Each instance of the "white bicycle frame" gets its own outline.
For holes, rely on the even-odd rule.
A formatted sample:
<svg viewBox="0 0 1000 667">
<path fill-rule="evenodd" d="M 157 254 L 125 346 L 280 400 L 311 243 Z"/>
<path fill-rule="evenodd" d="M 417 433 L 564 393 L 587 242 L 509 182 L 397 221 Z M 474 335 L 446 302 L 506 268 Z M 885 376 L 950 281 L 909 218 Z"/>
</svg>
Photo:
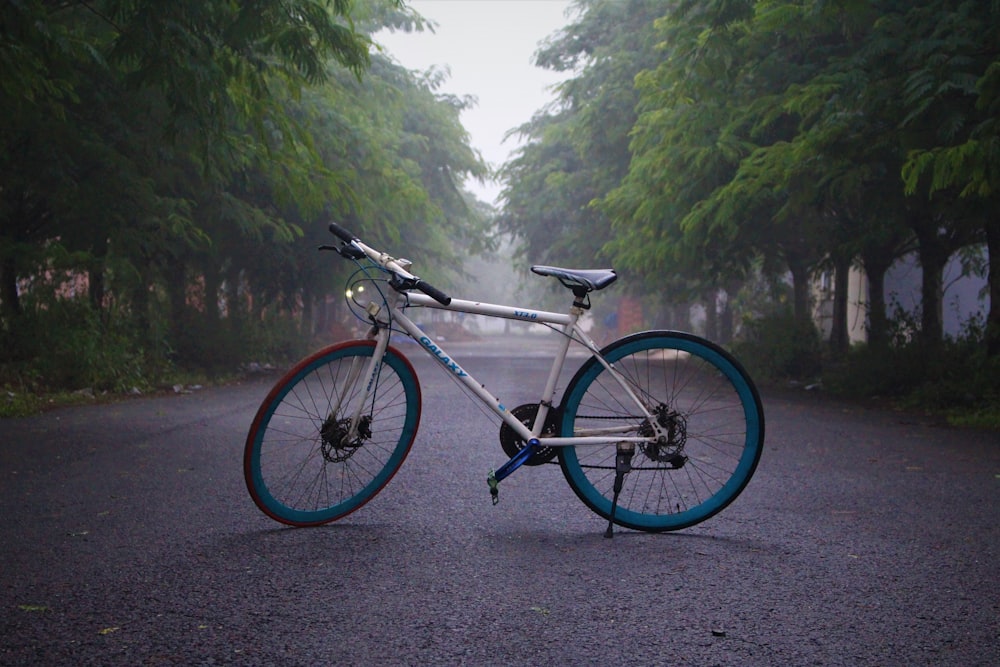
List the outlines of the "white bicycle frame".
<svg viewBox="0 0 1000 667">
<path fill-rule="evenodd" d="M 422 293 L 408 291 L 396 293 L 395 303 L 389 305 L 390 313 L 383 312 L 385 304 L 370 302 L 366 311 L 376 325 L 372 336 L 376 343 L 374 352 L 363 377 L 368 378 L 364 396 L 351 420 L 348 438 L 353 439 L 362 416 L 361 411 L 376 382 L 393 327 L 399 327 L 440 363 L 465 387 L 526 442 L 535 439 L 541 447 L 587 446 L 615 444 L 621 447 L 632 447 L 636 444 L 654 442 L 667 436 L 665 430 L 651 414 L 620 373 L 601 355 L 598 347 L 578 323 L 585 309 L 573 304 L 568 314 L 452 298 L 447 306 Z M 427 307 L 448 311 L 521 321 L 561 326 L 562 337 L 551 367 L 532 428 L 528 428 L 508 410 L 499 397 L 493 395 L 467 371 L 433 338 L 409 318 L 403 310 L 410 307 Z M 636 412 L 644 418 L 637 420 L 635 431 L 642 424 L 653 428 L 651 436 L 625 436 L 620 425 L 575 432 L 573 436 L 541 437 L 542 430 L 552 406 L 557 383 L 565 362 L 569 346 L 573 340 L 583 345 L 608 370 L 635 405 Z M 397 260 L 354 241 L 377 264 L 404 277 L 413 277 L 406 270 L 410 265 L 404 260 Z"/>
</svg>

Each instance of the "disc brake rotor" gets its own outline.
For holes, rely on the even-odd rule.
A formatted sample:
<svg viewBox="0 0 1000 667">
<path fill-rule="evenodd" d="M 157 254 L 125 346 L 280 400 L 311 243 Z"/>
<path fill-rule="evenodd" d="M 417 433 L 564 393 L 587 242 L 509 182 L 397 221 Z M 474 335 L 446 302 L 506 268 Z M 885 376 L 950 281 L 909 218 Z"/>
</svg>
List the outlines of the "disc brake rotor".
<svg viewBox="0 0 1000 667">
<path fill-rule="evenodd" d="M 673 468 L 680 468 L 686 463 L 687 459 L 683 452 L 687 437 L 687 422 L 685 416 L 672 410 L 666 404 L 660 404 L 653 411 L 657 424 L 667 432 L 666 437 L 662 437 L 656 442 L 640 444 L 640 449 L 645 456 L 653 461 L 670 464 Z M 647 422 L 638 430 L 641 436 L 652 437 L 655 433 L 653 427 Z"/>
<path fill-rule="evenodd" d="M 327 420 L 320 429 L 322 456 L 329 462 L 343 462 L 350 458 L 371 436 L 371 418 L 367 416 L 362 416 L 358 424 L 357 433 L 353 439 L 348 440 L 350 420 L 346 419 L 337 420 L 332 417 Z"/>
</svg>

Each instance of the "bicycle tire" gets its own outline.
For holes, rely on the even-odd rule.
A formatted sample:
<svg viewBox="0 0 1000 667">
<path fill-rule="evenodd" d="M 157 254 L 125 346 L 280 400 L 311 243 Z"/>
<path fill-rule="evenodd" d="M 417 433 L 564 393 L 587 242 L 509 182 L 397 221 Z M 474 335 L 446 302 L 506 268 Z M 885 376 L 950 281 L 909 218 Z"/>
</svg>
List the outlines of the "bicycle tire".
<svg viewBox="0 0 1000 667">
<path fill-rule="evenodd" d="M 251 497 L 260 510 L 277 521 L 294 526 L 310 526 L 328 523 L 346 516 L 372 499 L 390 480 L 405 460 L 420 424 L 421 395 L 417 376 L 408 360 L 392 347 L 387 348 L 363 413 L 369 417 L 364 432 L 349 447 L 335 445 L 343 440 L 331 435 L 353 412 L 369 380 L 360 376 L 374 352 L 374 341 L 350 341 L 325 348 L 300 361 L 278 381 L 259 407 L 247 437 L 244 454 L 244 477 Z M 337 415 L 329 414 L 339 400 L 341 407 Z"/>
<path fill-rule="evenodd" d="M 670 331 L 648 331 L 617 340 L 602 350 L 602 356 L 624 375 L 628 384 L 657 420 L 674 428 L 676 437 L 669 447 L 636 446 L 631 472 L 626 475 L 613 522 L 624 527 L 649 532 L 680 530 L 708 519 L 729 505 L 745 488 L 760 461 L 764 437 L 764 411 L 756 388 L 741 364 L 722 348 L 695 335 Z M 632 402 L 604 366 L 592 357 L 573 377 L 564 393 L 561 435 L 567 437 L 587 427 L 620 425 L 623 434 L 635 435 L 645 420 L 626 408 Z M 559 457 L 562 472 L 575 493 L 591 510 L 608 520 L 611 514 L 615 469 L 616 445 L 561 447 Z M 673 455 L 678 453 L 687 458 L 679 468 Z"/>
</svg>

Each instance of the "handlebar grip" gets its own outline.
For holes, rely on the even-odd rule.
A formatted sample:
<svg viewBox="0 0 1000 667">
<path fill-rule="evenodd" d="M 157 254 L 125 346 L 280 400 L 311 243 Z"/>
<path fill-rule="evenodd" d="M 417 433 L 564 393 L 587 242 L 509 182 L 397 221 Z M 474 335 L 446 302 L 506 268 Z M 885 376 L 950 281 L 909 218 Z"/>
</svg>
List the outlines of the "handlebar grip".
<svg viewBox="0 0 1000 667">
<path fill-rule="evenodd" d="M 441 304 L 446 306 L 450 304 L 451 298 L 438 289 L 421 279 L 416 282 L 415 287 L 417 289 Z"/>
<path fill-rule="evenodd" d="M 354 235 L 336 223 L 332 222 L 329 225 L 329 231 L 338 237 L 346 243 L 351 243 L 359 238 Z"/>
</svg>

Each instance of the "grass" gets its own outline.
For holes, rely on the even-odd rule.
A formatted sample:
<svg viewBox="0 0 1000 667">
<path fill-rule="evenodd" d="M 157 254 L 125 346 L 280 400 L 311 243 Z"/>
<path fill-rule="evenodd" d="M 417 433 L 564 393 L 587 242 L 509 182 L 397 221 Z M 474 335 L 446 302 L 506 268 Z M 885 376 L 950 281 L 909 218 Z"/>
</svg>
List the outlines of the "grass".
<svg viewBox="0 0 1000 667">
<path fill-rule="evenodd" d="M 996 406 L 991 408 L 985 408 L 974 410 L 950 410 L 946 415 L 948 423 L 957 427 L 1000 431 L 1000 406 Z"/>
<path fill-rule="evenodd" d="M 174 372 L 159 379 L 155 386 L 146 386 L 125 392 L 84 390 L 64 391 L 27 390 L 6 385 L 0 389 L 0 419 L 27 417 L 43 413 L 53 409 L 72 406 L 106 404 L 151 395 L 169 395 L 174 393 L 173 387 L 179 385 L 186 387 L 199 386 L 205 387 L 223 385 L 243 376 L 240 374 L 209 375 L 202 372 Z"/>
</svg>

